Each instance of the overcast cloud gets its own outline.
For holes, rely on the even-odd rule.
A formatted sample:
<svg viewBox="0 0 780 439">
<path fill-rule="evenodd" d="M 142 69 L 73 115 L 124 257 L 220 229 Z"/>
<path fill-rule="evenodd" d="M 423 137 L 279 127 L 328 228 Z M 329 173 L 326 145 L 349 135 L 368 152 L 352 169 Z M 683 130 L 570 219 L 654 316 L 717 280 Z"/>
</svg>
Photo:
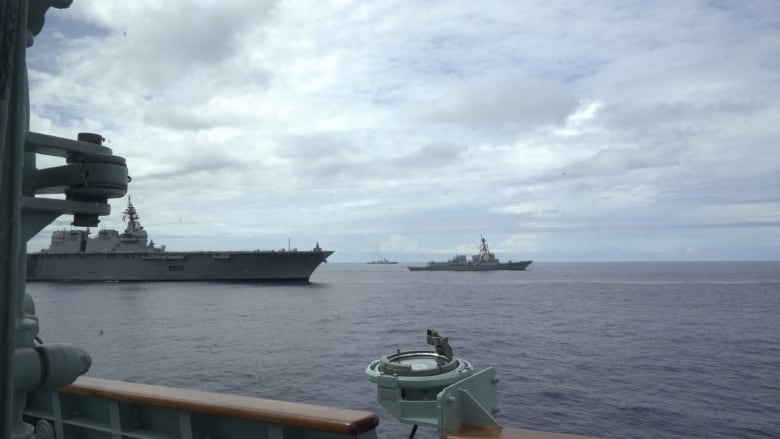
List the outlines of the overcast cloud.
<svg viewBox="0 0 780 439">
<path fill-rule="evenodd" d="M 640 1 L 407 2 L 208 0 L 186 2 L 76 0 L 68 10 L 49 10 L 46 25 L 28 54 L 33 130 L 70 138 L 83 131 L 101 133 L 116 154 L 126 157 L 133 180 L 129 191 L 153 240 L 174 250 L 286 248 L 288 236 L 299 249 L 320 245 L 337 252 L 330 260 L 362 262 L 384 256 L 405 261 L 425 261 L 475 251 L 482 233 L 502 259 L 567 260 L 645 260 L 780 259 L 780 2 Z M 120 228 L 126 199 L 113 201 L 113 216 L 102 219 L 106 227 Z M 31 242 L 30 251 L 46 246 L 51 230 L 69 225 L 64 217 Z"/>
</svg>

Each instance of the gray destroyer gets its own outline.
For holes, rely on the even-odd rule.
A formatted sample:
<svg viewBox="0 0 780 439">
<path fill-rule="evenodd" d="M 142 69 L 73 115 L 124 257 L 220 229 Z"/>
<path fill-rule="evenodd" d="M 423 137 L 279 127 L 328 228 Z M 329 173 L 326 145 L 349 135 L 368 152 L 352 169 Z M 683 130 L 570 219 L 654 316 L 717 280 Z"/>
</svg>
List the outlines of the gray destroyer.
<svg viewBox="0 0 780 439">
<path fill-rule="evenodd" d="M 375 260 L 367 262 L 369 264 L 398 264 L 398 261 L 391 261 L 386 258 L 381 258 L 383 259 Z"/>
<path fill-rule="evenodd" d="M 485 238 L 481 236 L 481 244 L 479 248 L 479 253 L 472 256 L 471 260 L 467 259 L 466 255 L 457 255 L 445 262 L 429 262 L 424 266 L 408 266 L 409 271 L 483 271 L 506 270 L 525 270 L 533 261 L 522 261 L 501 263 L 494 253 L 490 252 Z"/>
<path fill-rule="evenodd" d="M 89 230 L 61 230 L 53 232 L 49 248 L 27 256 L 27 281 L 281 281 L 308 282 L 312 272 L 334 252 L 320 249 L 319 243 L 311 251 L 299 251 L 295 249 L 276 251 L 219 251 L 173 252 L 166 251 L 164 246 L 158 247 L 149 239 L 146 231 L 141 224 L 135 207 L 130 201 L 124 213 L 127 225 L 123 233 L 110 229 L 99 230 L 96 237 L 90 237 Z"/>
</svg>

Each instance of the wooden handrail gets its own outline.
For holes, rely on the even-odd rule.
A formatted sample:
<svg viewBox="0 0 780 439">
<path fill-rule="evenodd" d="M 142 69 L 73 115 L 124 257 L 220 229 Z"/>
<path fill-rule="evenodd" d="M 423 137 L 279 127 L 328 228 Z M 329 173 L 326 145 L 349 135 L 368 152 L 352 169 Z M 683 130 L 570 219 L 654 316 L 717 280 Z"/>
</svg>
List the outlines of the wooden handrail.
<svg viewBox="0 0 780 439">
<path fill-rule="evenodd" d="M 339 434 L 355 435 L 373 430 L 380 423 L 377 414 L 369 412 L 242 396 L 119 381 L 82 376 L 75 383 L 57 390 L 64 393 L 87 396 L 149 406 L 154 406 L 207 415 L 226 417 Z"/>
<path fill-rule="evenodd" d="M 480 427 L 469 425 L 464 425 L 459 432 L 453 435 L 448 435 L 448 439 L 589 439 L 583 436 L 561 433 L 557 433 L 522 429 L 510 428 L 496 428 Z"/>
</svg>

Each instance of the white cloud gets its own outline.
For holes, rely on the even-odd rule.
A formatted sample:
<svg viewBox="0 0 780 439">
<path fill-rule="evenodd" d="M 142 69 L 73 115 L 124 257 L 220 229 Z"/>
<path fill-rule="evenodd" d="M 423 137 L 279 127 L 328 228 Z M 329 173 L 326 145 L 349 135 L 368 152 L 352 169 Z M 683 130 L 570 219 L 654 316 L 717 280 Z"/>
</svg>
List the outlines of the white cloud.
<svg viewBox="0 0 780 439">
<path fill-rule="evenodd" d="M 391 234 L 380 246 L 380 250 L 384 252 L 420 252 L 425 249 L 417 242 L 413 239 L 399 234 Z"/>
<path fill-rule="evenodd" d="M 490 78 L 463 85 L 457 90 L 435 100 L 421 114 L 422 121 L 428 123 L 447 123 L 452 125 L 453 129 L 472 128 L 489 131 L 509 131 L 516 132 L 554 125 L 562 125 L 576 108 L 577 102 L 561 85 L 549 82 L 515 80 Z"/>
</svg>

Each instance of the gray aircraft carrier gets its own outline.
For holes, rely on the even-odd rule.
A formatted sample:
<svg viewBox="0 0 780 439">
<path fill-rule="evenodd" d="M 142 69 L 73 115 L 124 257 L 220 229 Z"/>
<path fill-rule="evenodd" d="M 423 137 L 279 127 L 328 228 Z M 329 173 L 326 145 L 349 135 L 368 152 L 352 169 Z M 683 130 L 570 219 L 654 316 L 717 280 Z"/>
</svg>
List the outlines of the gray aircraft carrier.
<svg viewBox="0 0 780 439">
<path fill-rule="evenodd" d="M 134 207 L 130 201 L 124 215 L 128 225 L 123 233 L 109 229 L 100 230 L 94 238 L 88 230 L 62 230 L 53 232 L 49 248 L 27 256 L 27 281 L 281 281 L 308 282 L 315 269 L 334 252 L 321 249 L 318 243 L 312 250 L 304 251 L 293 249 L 273 251 L 220 251 L 170 252 L 148 240 L 148 234 L 141 225 Z"/>
</svg>

